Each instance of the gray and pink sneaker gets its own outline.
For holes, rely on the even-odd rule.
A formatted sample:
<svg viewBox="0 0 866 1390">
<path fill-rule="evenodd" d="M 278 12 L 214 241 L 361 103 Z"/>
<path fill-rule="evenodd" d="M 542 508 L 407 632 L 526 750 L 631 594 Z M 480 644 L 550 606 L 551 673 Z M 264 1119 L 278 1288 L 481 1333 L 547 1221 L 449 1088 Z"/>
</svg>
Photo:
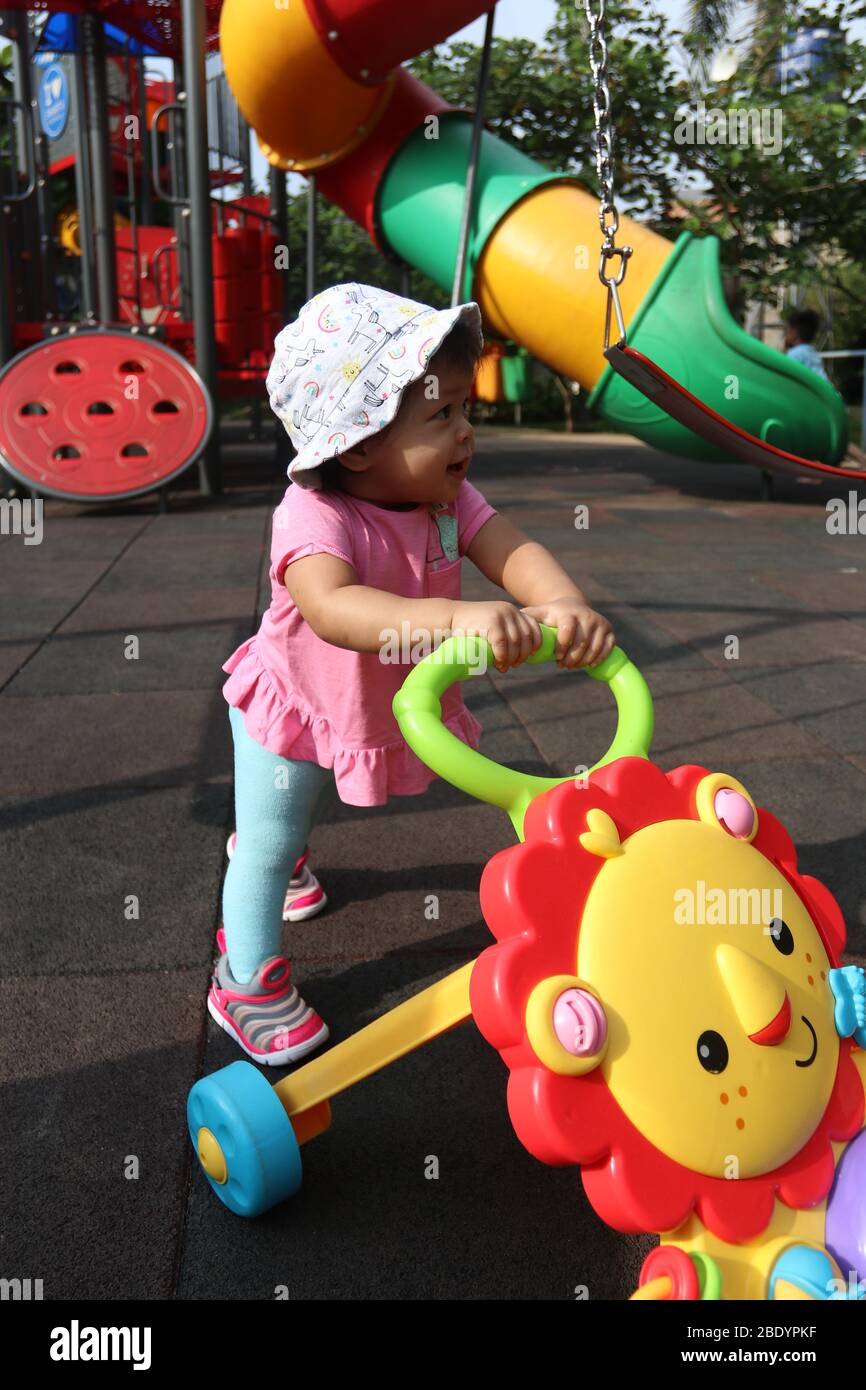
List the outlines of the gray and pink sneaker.
<svg viewBox="0 0 866 1390">
<path fill-rule="evenodd" d="M 284 1066 L 296 1061 L 327 1041 L 329 1030 L 318 1014 L 303 1000 L 291 982 L 291 964 L 285 956 L 273 956 L 263 962 L 248 983 L 238 983 L 232 976 L 226 954 L 222 954 L 216 964 L 208 997 L 208 1010 L 214 1019 L 241 1047 L 253 1060 L 263 1065 Z"/>
<path fill-rule="evenodd" d="M 308 866 L 309 847 L 305 847 L 304 851 L 296 863 L 286 894 L 283 907 L 283 920 L 292 922 L 305 920 L 318 914 L 326 906 L 328 899 L 318 880 Z M 226 949 L 224 927 L 219 927 L 217 934 L 217 945 L 220 952 L 224 953 Z M 232 832 L 227 841 L 227 858 L 232 858 L 236 842 L 236 832 Z"/>
</svg>

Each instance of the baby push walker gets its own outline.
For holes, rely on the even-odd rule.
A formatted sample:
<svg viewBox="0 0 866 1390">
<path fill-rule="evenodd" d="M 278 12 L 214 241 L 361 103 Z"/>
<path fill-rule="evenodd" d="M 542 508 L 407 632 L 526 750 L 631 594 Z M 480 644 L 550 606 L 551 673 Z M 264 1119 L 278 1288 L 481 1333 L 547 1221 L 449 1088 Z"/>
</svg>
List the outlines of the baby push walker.
<svg viewBox="0 0 866 1390">
<path fill-rule="evenodd" d="M 866 981 L 862 969 L 839 963 L 846 939 L 842 913 L 827 887 L 797 869 L 796 850 L 784 826 L 729 774 L 689 764 L 665 774 L 648 759 L 654 716 L 647 683 L 619 647 L 587 675 L 610 686 L 618 708 L 617 732 L 605 756 L 583 776 L 545 779 L 500 766 L 462 743 L 442 724 L 440 697 L 450 685 L 478 673 L 492 653 L 484 638 L 451 637 L 412 670 L 394 700 L 394 711 L 408 744 L 440 777 L 508 812 L 520 843 L 497 852 L 484 869 L 480 891 L 482 913 L 496 940 L 481 955 L 273 1085 L 252 1063 L 240 1060 L 194 1084 L 188 1100 L 189 1131 L 204 1174 L 219 1199 L 237 1215 L 256 1216 L 295 1193 L 301 1184 L 300 1146 L 329 1128 L 331 1097 L 471 1016 L 508 1067 L 507 1104 L 517 1137 L 543 1163 L 580 1166 L 584 1188 L 597 1214 L 615 1230 L 658 1233 L 661 1241 L 645 1262 L 634 1299 L 848 1299 L 866 1295 Z M 556 633 L 547 627 L 530 664 L 553 659 Z"/>
</svg>

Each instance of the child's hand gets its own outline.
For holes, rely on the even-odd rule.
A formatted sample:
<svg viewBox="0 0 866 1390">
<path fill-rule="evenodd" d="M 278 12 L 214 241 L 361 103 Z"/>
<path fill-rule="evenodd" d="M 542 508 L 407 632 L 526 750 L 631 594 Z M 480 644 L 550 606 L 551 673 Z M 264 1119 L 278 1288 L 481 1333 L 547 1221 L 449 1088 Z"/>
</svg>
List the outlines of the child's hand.
<svg viewBox="0 0 866 1390">
<path fill-rule="evenodd" d="M 461 602 L 456 603 L 451 623 L 451 633 L 476 634 L 484 636 L 492 646 L 496 668 L 503 672 L 525 660 L 541 643 L 542 638 L 538 622 L 528 613 L 505 601 L 476 602 Z"/>
<path fill-rule="evenodd" d="M 584 603 L 571 595 L 541 605 L 537 605 L 520 610 L 525 616 L 557 629 L 555 656 L 557 665 L 570 669 L 595 666 L 610 654 L 615 644 L 614 632 L 608 620 Z"/>
</svg>

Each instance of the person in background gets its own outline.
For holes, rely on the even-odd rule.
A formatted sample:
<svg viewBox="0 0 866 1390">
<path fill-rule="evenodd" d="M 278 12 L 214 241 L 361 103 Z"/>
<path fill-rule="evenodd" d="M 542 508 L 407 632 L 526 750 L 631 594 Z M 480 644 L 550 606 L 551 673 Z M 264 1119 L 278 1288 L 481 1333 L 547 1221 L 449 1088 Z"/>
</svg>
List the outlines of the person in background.
<svg viewBox="0 0 866 1390">
<path fill-rule="evenodd" d="M 816 312 L 810 309 L 795 309 L 789 313 L 785 321 L 784 340 L 787 355 L 829 381 L 820 356 L 813 344 L 819 325 L 819 318 Z"/>
<path fill-rule="evenodd" d="M 829 378 L 825 370 L 820 356 L 813 344 L 820 322 L 818 314 L 813 309 L 795 309 L 790 312 L 785 321 L 784 337 L 786 354 L 829 382 Z M 855 468 L 860 470 L 866 467 L 866 453 L 853 443 L 849 442 L 846 455 L 840 466 Z"/>
</svg>

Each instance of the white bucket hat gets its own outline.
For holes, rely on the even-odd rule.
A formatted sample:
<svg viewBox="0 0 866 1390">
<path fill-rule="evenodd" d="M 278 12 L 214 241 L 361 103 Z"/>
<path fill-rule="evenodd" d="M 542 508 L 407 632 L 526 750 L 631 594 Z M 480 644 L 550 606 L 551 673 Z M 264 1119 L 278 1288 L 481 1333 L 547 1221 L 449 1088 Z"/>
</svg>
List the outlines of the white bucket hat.
<svg viewBox="0 0 866 1390">
<path fill-rule="evenodd" d="M 423 375 L 429 360 L 458 321 L 464 319 L 477 335 L 479 355 L 483 345 L 480 308 L 472 301 L 442 311 L 371 285 L 344 282 L 321 292 L 303 306 L 297 319 L 282 329 L 275 340 L 275 353 L 266 382 L 271 407 L 283 423 L 297 454 L 288 467 L 288 477 L 307 489 L 321 486 L 318 466 L 385 428 L 396 415 L 404 388 Z"/>
</svg>

